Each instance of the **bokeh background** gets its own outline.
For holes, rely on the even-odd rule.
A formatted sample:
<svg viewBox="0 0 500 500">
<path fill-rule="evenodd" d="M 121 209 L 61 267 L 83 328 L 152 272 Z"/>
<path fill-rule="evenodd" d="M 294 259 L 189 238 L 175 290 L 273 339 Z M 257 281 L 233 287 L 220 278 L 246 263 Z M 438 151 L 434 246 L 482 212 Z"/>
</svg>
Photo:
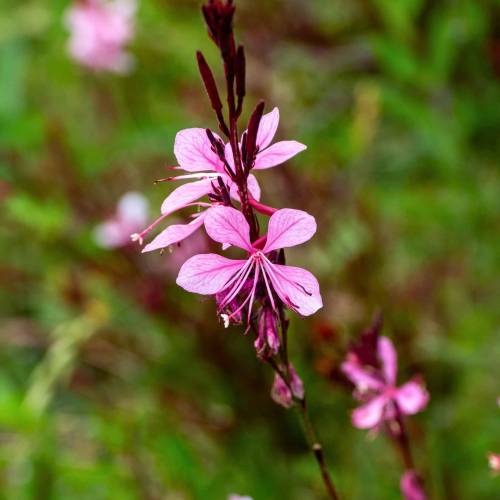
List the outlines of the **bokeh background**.
<svg viewBox="0 0 500 500">
<path fill-rule="evenodd" d="M 173 143 L 176 131 L 190 126 L 216 127 L 197 73 L 194 52 L 201 47 L 220 77 L 217 55 L 206 35 L 197 0 L 140 0 L 136 36 L 129 49 L 137 61 L 130 76 L 94 74 L 76 65 L 67 55 L 63 13 L 70 3 L 65 0 L 2 0 L 0 15 L 0 498 L 85 500 L 223 499 L 233 491 L 256 499 L 321 499 L 324 491 L 316 466 L 308 453 L 295 415 L 275 405 L 268 396 L 273 375 L 255 356 L 252 340 L 235 327 L 225 331 L 215 317 L 213 302 L 186 293 L 175 285 L 177 253 L 141 255 L 138 246 L 109 251 L 96 245 L 94 227 L 114 212 L 117 201 L 126 191 L 142 191 L 150 202 L 152 219 L 172 185 L 152 183 L 174 162 Z M 398 499 L 401 467 L 394 450 L 382 434 L 374 440 L 350 425 L 349 412 L 355 404 L 337 369 L 349 344 L 380 308 L 386 316 L 385 334 L 393 339 L 400 354 L 400 379 L 420 372 L 432 393 L 429 407 L 409 423 L 416 462 L 424 473 L 432 499 L 499 499 L 500 479 L 490 475 L 485 454 L 500 449 L 499 369 L 500 349 L 500 175 L 498 162 L 500 122 L 500 53 L 499 2 L 495 0 L 238 0 L 238 38 L 246 45 L 250 94 L 246 114 L 260 97 L 281 110 L 280 136 L 307 143 L 309 149 L 284 166 L 258 174 L 268 204 L 305 209 L 319 220 L 319 232 L 312 242 L 289 252 L 289 260 L 318 274 L 326 307 L 308 320 L 291 317 L 291 351 L 298 370 L 305 381 L 313 419 L 317 425 L 336 481 L 345 498 L 363 500 Z"/>
</svg>

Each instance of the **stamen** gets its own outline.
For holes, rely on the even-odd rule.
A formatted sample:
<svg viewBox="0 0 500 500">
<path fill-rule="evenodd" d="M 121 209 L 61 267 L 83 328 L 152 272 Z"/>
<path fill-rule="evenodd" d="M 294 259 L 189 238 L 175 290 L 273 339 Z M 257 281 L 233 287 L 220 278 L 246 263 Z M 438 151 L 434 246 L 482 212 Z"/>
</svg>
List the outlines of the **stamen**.
<svg viewBox="0 0 500 500">
<path fill-rule="evenodd" d="M 249 275 L 253 267 L 253 263 L 252 259 L 249 259 L 246 264 L 242 267 L 240 271 L 245 271 L 238 273 L 241 275 L 237 279 L 233 287 L 225 298 L 222 302 L 219 307 L 220 310 L 232 301 L 237 295 L 240 291 Z M 225 289 L 228 287 L 226 285 Z"/>
</svg>

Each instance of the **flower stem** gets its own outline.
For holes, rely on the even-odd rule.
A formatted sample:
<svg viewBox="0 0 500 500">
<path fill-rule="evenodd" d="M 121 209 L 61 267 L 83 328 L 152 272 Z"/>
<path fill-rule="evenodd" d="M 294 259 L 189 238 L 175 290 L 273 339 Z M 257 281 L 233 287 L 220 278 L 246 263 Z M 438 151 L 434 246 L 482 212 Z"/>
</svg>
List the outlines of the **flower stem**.
<svg viewBox="0 0 500 500">
<path fill-rule="evenodd" d="M 308 412 L 307 403 L 305 398 L 299 400 L 297 407 L 300 418 L 306 439 L 311 450 L 319 466 L 324 484 L 330 498 L 334 500 L 338 500 L 339 497 L 330 475 L 323 452 L 322 444 L 319 441 Z"/>
<path fill-rule="evenodd" d="M 305 396 L 301 398 L 294 398 L 297 404 L 297 409 L 302 426 L 303 432 L 311 452 L 314 456 L 319 467 L 324 484 L 329 496 L 333 500 L 338 500 L 339 497 L 328 469 L 323 451 L 323 449 L 311 420 L 308 410 L 307 402 Z M 282 348 L 280 352 L 280 356 L 284 365 L 285 371 L 284 373 L 274 361 L 270 363 L 276 372 L 285 382 L 293 394 L 290 377 L 287 333 L 289 324 L 284 312 L 283 303 L 278 308 L 278 314 L 281 327 L 282 339 Z"/>
</svg>

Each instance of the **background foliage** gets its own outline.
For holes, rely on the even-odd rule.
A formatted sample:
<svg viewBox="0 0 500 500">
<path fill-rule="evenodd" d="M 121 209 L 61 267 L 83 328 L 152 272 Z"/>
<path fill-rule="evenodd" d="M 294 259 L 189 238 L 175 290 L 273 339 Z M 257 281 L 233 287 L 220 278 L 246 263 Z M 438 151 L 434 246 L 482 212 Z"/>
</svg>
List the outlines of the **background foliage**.
<svg viewBox="0 0 500 500">
<path fill-rule="evenodd" d="M 114 210 L 117 199 L 128 190 L 143 191 L 150 200 L 154 216 L 170 186 L 152 184 L 174 160 L 172 150 L 176 130 L 192 126 L 215 126 L 196 71 L 194 51 L 202 47 L 214 66 L 218 61 L 208 41 L 195 0 L 141 0 L 133 51 L 137 68 L 129 77 L 90 74 L 68 59 L 62 19 L 68 0 L 2 0 L 0 15 L 0 281 L 0 499 L 223 499 L 231 492 L 252 495 L 254 499 L 322 499 L 323 488 L 313 460 L 308 455 L 295 415 L 275 406 L 269 397 L 271 373 L 256 360 L 251 342 L 235 328 L 224 332 L 213 313 L 213 304 L 176 288 L 170 255 L 140 255 L 138 247 L 112 252 L 96 247 L 93 228 Z M 319 315 L 304 322 L 292 317 L 292 353 L 308 389 L 309 401 L 337 482 L 346 499 L 399 499 L 400 463 L 383 435 L 374 440 L 350 426 L 349 411 L 354 403 L 337 370 L 347 345 L 380 307 L 386 314 L 386 334 L 394 339 L 400 354 L 401 376 L 422 373 L 432 396 L 429 408 L 410 422 L 414 451 L 434 499 L 498 499 L 499 481 L 487 472 L 486 452 L 500 450 L 498 394 L 499 365 L 500 177 L 498 166 L 500 110 L 498 0 L 240 0 L 236 26 L 249 58 L 250 103 L 262 97 L 282 111 L 280 135 L 306 143 L 310 148 L 285 167 L 260 174 L 268 203 L 305 209 L 317 217 L 321 229 L 311 244 L 290 252 L 291 263 L 304 264 L 319 275 L 326 305 Z"/>
</svg>

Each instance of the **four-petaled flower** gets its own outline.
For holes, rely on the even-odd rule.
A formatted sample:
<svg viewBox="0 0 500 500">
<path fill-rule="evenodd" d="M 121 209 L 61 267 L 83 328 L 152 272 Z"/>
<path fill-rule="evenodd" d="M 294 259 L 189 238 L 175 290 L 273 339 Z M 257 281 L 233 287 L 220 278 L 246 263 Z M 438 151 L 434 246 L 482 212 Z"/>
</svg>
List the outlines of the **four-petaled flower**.
<svg viewBox="0 0 500 500">
<path fill-rule="evenodd" d="M 237 297 L 247 281 L 251 279 L 252 285 L 246 297 L 232 315 L 237 314 L 247 305 L 249 318 L 259 282 L 273 309 L 276 309 L 275 293 L 286 306 L 304 316 L 311 315 L 323 306 L 318 281 L 310 272 L 298 267 L 276 264 L 270 260 L 269 253 L 283 248 L 295 246 L 309 240 L 316 231 L 316 223 L 313 217 L 303 211 L 290 209 L 282 209 L 273 214 L 269 220 L 267 237 L 262 247 L 253 245 L 249 236 L 250 228 L 242 213 L 233 208 L 219 206 L 211 209 L 205 218 L 205 226 L 208 234 L 214 241 L 238 247 L 248 252 L 248 258 L 244 260 L 234 260 L 215 254 L 203 254 L 192 257 L 182 266 L 176 283 L 187 291 L 207 295 L 226 293 L 224 300 L 219 306 L 219 310 Z"/>
<path fill-rule="evenodd" d="M 362 365 L 357 355 L 353 353 L 348 354 L 347 360 L 342 364 L 342 370 L 356 387 L 358 397 L 366 403 L 354 410 L 352 416 L 353 425 L 359 428 L 365 429 L 377 427 L 383 420 L 392 420 L 396 415 L 397 408 L 402 414 L 411 415 L 419 412 L 428 404 L 429 396 L 422 384 L 414 380 L 408 382 L 399 387 L 396 386 L 397 370 L 397 355 L 392 342 L 386 337 L 382 336 L 377 339 L 377 354 L 381 369 L 377 371 L 371 367 Z"/>
<path fill-rule="evenodd" d="M 68 10 L 66 17 L 66 23 L 71 34 L 68 49 L 71 55 L 77 62 L 94 70 L 102 70 L 120 73 L 125 73 L 131 69 L 133 60 L 130 55 L 124 52 L 124 47 L 131 39 L 134 33 L 133 17 L 136 9 L 136 0 L 86 0 L 77 2 Z"/>
<path fill-rule="evenodd" d="M 236 184 L 232 180 L 228 172 L 228 167 L 234 172 L 234 162 L 232 152 L 229 144 L 223 146 L 225 163 L 214 149 L 208 137 L 206 129 L 198 128 L 191 128 L 180 131 L 176 136 L 174 150 L 179 166 L 175 168 L 189 173 L 177 176 L 171 180 L 195 180 L 176 189 L 164 200 L 161 209 L 162 215 L 148 228 L 139 235 L 134 235 L 134 239 L 141 241 L 147 232 L 169 215 L 185 207 L 196 205 L 203 207 L 211 207 L 208 203 L 197 202 L 203 197 L 213 192 L 213 184 L 220 178 L 234 199 L 239 200 Z M 281 141 L 271 145 L 279 123 L 279 111 L 276 107 L 273 111 L 263 116 L 259 126 L 256 143 L 258 150 L 253 168 L 257 170 L 270 168 L 279 165 L 304 150 L 306 146 L 296 141 Z M 152 242 L 145 246 L 143 252 L 148 252 L 160 249 L 179 242 L 192 234 L 202 226 L 209 209 L 193 215 L 194 220 L 187 224 L 177 224 L 168 227 L 158 235 Z M 248 188 L 251 195 L 257 202 L 260 198 L 260 187 L 255 177 L 251 173 L 248 177 Z M 213 138 L 223 145 L 221 138 L 217 134 L 212 133 Z"/>
</svg>

